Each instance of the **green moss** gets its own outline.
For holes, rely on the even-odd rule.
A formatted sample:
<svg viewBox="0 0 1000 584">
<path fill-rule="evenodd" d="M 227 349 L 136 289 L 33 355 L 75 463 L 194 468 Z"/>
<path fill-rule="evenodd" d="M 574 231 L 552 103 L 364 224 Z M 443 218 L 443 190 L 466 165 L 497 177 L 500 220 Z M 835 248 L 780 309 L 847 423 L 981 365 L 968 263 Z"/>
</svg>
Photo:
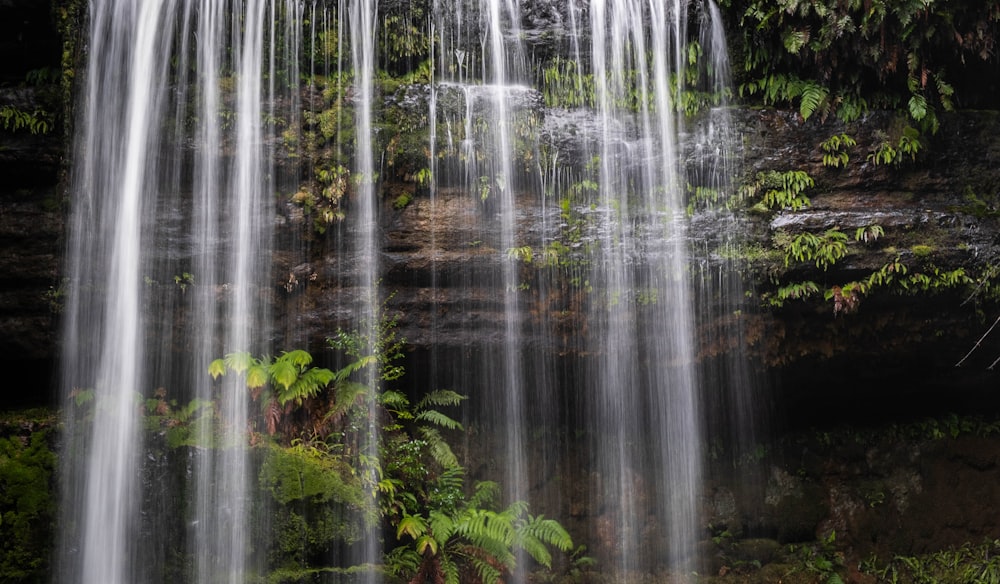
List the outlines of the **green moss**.
<svg viewBox="0 0 1000 584">
<path fill-rule="evenodd" d="M 930 256 L 933 252 L 934 248 L 928 245 L 919 244 L 911 247 L 910 250 L 915 256 L 922 258 Z"/>
<path fill-rule="evenodd" d="M 373 523 L 375 511 L 369 503 L 361 484 L 348 465 L 338 456 L 321 449 L 300 444 L 292 447 L 271 446 L 266 453 L 259 477 L 261 486 L 277 505 L 272 518 L 273 539 L 271 543 L 270 562 L 274 567 L 292 569 L 306 565 L 321 566 L 328 561 L 328 550 L 340 543 L 349 545 L 359 540 L 366 526 Z"/>
<path fill-rule="evenodd" d="M 0 571 L 4 582 L 16 583 L 43 582 L 48 581 L 49 560 L 53 545 L 55 509 L 53 475 L 56 459 L 50 445 L 51 435 L 49 429 L 40 429 L 25 435 L 17 435 L 0 438 Z"/>
</svg>

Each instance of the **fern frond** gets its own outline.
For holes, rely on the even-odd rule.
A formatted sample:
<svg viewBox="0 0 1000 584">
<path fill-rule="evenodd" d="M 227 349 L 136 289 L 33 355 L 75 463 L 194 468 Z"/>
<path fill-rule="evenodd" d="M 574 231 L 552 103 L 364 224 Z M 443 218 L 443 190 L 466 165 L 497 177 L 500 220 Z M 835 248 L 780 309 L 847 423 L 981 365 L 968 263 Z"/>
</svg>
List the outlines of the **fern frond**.
<svg viewBox="0 0 1000 584">
<path fill-rule="evenodd" d="M 423 410 L 414 417 L 418 421 L 424 421 L 446 429 L 455 430 L 463 430 L 463 425 L 446 415 L 436 410 Z"/>
<path fill-rule="evenodd" d="M 558 521 L 540 516 L 529 516 L 528 519 L 519 526 L 519 533 L 533 538 L 547 545 L 555 547 L 561 551 L 566 552 L 570 551 L 573 547 L 573 541 L 569 534 Z"/>
<path fill-rule="evenodd" d="M 418 552 L 426 555 L 428 552 L 432 555 L 437 555 L 439 547 L 437 541 L 430 535 L 423 535 L 417 540 L 416 547 Z"/>
<path fill-rule="evenodd" d="M 421 516 L 406 515 L 398 521 L 396 537 L 400 540 L 404 534 L 408 535 L 416 541 L 427 533 L 427 523 Z"/>
<path fill-rule="evenodd" d="M 529 507 L 528 501 L 521 500 L 512 502 L 503 512 L 503 515 L 510 518 L 512 522 L 527 514 Z"/>
<path fill-rule="evenodd" d="M 247 369 L 246 380 L 247 387 L 251 389 L 257 389 L 263 387 L 268 381 L 268 368 L 265 364 L 259 363 L 255 363 Z"/>
<path fill-rule="evenodd" d="M 924 96 L 919 94 L 913 94 L 908 103 L 908 108 L 911 118 L 916 121 L 921 121 L 926 117 L 928 110 L 928 105 Z"/>
<path fill-rule="evenodd" d="M 419 427 L 418 430 L 424 439 L 427 440 L 429 452 L 434 460 L 443 467 L 447 468 L 459 467 L 459 463 L 449 444 L 444 439 L 436 429 L 427 427 Z"/>
<path fill-rule="evenodd" d="M 430 511 L 428 524 L 431 532 L 442 544 L 451 538 L 455 531 L 455 521 L 448 515 L 438 511 Z"/>
<path fill-rule="evenodd" d="M 335 380 L 338 381 L 344 380 L 354 373 L 361 369 L 370 365 L 377 364 L 378 358 L 372 355 L 364 356 L 349 364 L 335 373 Z"/>
<path fill-rule="evenodd" d="M 287 361 L 300 369 L 305 367 L 312 363 L 313 359 L 312 355 L 306 351 L 302 350 L 292 350 L 294 351 L 285 352 L 276 360 Z"/>
<path fill-rule="evenodd" d="M 209 366 L 208 371 L 209 375 L 213 378 L 213 380 L 217 379 L 221 376 L 225 375 L 226 371 L 226 364 L 225 360 L 220 358 L 212 361 Z"/>
<path fill-rule="evenodd" d="M 253 358 L 249 352 L 236 352 L 227 354 L 224 359 L 225 364 L 229 369 L 237 373 L 242 373 L 247 370 L 254 361 Z"/>
<path fill-rule="evenodd" d="M 493 565 L 490 560 L 477 557 L 472 554 L 470 561 L 475 569 L 480 581 L 484 584 L 497 584 L 501 582 L 502 572 Z"/>
<path fill-rule="evenodd" d="M 367 395 L 368 391 L 368 387 L 362 384 L 354 382 L 341 382 L 335 385 L 335 394 L 333 407 L 329 410 L 324 419 L 324 423 L 329 422 L 336 423 L 353 407 L 360 404 L 363 400 L 363 396 Z"/>
<path fill-rule="evenodd" d="M 316 392 L 330 384 L 335 377 L 335 373 L 326 368 L 314 367 L 305 370 L 300 376 L 300 380 L 311 385 L 316 387 Z"/>
<path fill-rule="evenodd" d="M 817 84 L 810 82 L 806 82 L 801 94 L 800 109 L 800 114 L 804 120 L 808 120 L 809 117 L 819 110 L 826 100 L 829 92 L 826 88 Z"/>
<path fill-rule="evenodd" d="M 295 366 L 289 361 L 279 359 L 270 365 L 269 370 L 270 376 L 274 383 L 280 386 L 286 390 L 298 379 L 299 372 Z"/>
<path fill-rule="evenodd" d="M 444 584 L 460 584 L 459 573 L 458 567 L 446 554 L 438 556 L 440 564 L 440 571 L 444 578 Z"/>
<path fill-rule="evenodd" d="M 469 501 L 469 507 L 486 507 L 492 504 L 499 498 L 501 490 L 498 483 L 491 481 L 483 481 L 475 483 L 474 492 Z"/>
<path fill-rule="evenodd" d="M 408 409 L 409 403 L 409 399 L 403 394 L 399 392 L 390 390 L 385 390 L 379 397 L 380 402 L 389 409 L 402 410 Z"/>
<path fill-rule="evenodd" d="M 425 395 L 421 399 L 416 405 L 416 410 L 422 410 L 430 406 L 440 407 L 461 405 L 459 404 L 468 397 L 449 390 L 443 389 L 439 389 L 430 392 Z"/>
</svg>

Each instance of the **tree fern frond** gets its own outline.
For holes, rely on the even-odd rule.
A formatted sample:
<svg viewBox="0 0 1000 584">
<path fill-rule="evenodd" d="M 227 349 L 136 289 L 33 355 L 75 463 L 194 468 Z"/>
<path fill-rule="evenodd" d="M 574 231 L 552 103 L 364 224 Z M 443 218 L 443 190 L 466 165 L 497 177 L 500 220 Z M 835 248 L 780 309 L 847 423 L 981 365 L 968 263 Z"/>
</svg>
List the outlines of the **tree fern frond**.
<svg viewBox="0 0 1000 584">
<path fill-rule="evenodd" d="M 439 545 L 433 536 L 429 535 L 423 535 L 416 541 L 416 548 L 419 553 L 423 554 L 438 555 Z"/>
<path fill-rule="evenodd" d="M 417 429 L 421 435 L 428 442 L 428 450 L 433 459 L 443 467 L 448 468 L 460 467 L 458 460 L 448 444 L 436 429 L 427 427 L 421 427 Z"/>
<path fill-rule="evenodd" d="M 284 352 L 277 360 L 282 361 L 286 361 L 301 369 L 312 363 L 313 359 L 312 355 L 306 351 L 302 350 L 292 350 L 294 351 Z"/>
<path fill-rule="evenodd" d="M 289 361 L 279 359 L 270 365 L 269 370 L 270 376 L 276 385 L 280 386 L 286 390 L 288 390 L 298 377 L 299 373 L 298 369 Z"/>
<path fill-rule="evenodd" d="M 211 362 L 208 369 L 208 372 L 214 380 L 219 378 L 221 376 L 225 375 L 226 371 L 226 360 L 219 358 L 221 359 L 216 359 Z"/>
<path fill-rule="evenodd" d="M 529 515 L 527 519 L 519 521 L 515 524 L 515 540 L 514 545 L 525 551 L 537 562 L 547 568 L 551 568 L 552 555 L 548 548 L 552 546 L 564 552 L 570 551 L 573 546 L 572 538 L 557 521 L 539 516 L 535 517 Z"/>
<path fill-rule="evenodd" d="M 415 409 L 422 410 L 430 406 L 439 407 L 459 405 L 467 397 L 451 390 L 439 389 L 430 392 L 423 396 L 417 404 Z"/>
<path fill-rule="evenodd" d="M 470 561 L 475 569 L 480 581 L 484 584 L 496 584 L 502 582 L 501 578 L 502 572 L 493 565 L 486 559 L 471 556 Z"/>
<path fill-rule="evenodd" d="M 443 489 L 449 489 L 459 491 L 464 490 L 464 469 L 460 466 L 446 468 L 436 480 L 438 486 Z"/>
<path fill-rule="evenodd" d="M 255 389 L 263 387 L 268 381 L 269 375 L 267 366 L 261 363 L 254 363 L 247 369 L 246 378 L 246 384 L 248 388 Z"/>
<path fill-rule="evenodd" d="M 396 535 L 397 539 L 401 539 L 404 534 L 408 535 L 415 540 L 424 535 L 427 531 L 427 524 L 421 516 L 405 515 L 398 522 Z"/>
<path fill-rule="evenodd" d="M 361 369 L 370 365 L 377 364 L 378 359 L 376 356 L 368 355 L 360 358 L 339 370 L 335 374 L 335 380 L 338 381 L 344 380 L 354 373 Z"/>
<path fill-rule="evenodd" d="M 920 121 L 926 117 L 928 110 L 928 106 L 925 96 L 918 94 L 913 94 L 908 103 L 908 110 L 913 120 Z"/>
<path fill-rule="evenodd" d="M 501 491 L 498 483 L 491 481 L 483 481 L 475 483 L 474 492 L 469 502 L 469 506 L 479 508 L 486 507 L 494 503 L 499 497 Z"/>
<path fill-rule="evenodd" d="M 459 573 L 458 566 L 446 555 L 438 555 L 440 566 L 440 571 L 444 578 L 444 584 L 460 584 Z"/>
<path fill-rule="evenodd" d="M 455 531 L 455 523 L 451 516 L 444 513 L 436 511 L 430 511 L 428 523 L 431 532 L 440 543 L 443 543 L 450 539 Z"/>
<path fill-rule="evenodd" d="M 425 421 L 440 427 L 452 430 L 462 430 L 463 426 L 460 423 L 446 415 L 436 410 L 425 410 L 418 413 L 414 418 L 419 421 Z"/>
<path fill-rule="evenodd" d="M 254 361 L 253 358 L 249 352 L 234 352 L 226 355 L 224 359 L 226 366 L 231 370 L 237 373 L 242 373 L 247 370 Z"/>
<path fill-rule="evenodd" d="M 312 367 L 302 372 L 299 379 L 315 387 L 317 392 L 325 387 L 333 381 L 335 374 L 329 369 L 317 367 Z"/>
</svg>

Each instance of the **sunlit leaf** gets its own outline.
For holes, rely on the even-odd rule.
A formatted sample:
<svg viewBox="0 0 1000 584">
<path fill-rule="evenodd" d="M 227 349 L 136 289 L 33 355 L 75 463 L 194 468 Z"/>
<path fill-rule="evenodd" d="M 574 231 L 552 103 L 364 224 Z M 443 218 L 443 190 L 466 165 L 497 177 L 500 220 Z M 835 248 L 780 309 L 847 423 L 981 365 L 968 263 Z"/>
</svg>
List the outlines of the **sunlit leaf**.
<svg viewBox="0 0 1000 584">
<path fill-rule="evenodd" d="M 242 373 L 248 369 L 255 361 L 249 352 L 233 352 L 235 353 L 230 353 L 225 356 L 225 363 L 228 368 L 237 373 Z"/>
<path fill-rule="evenodd" d="M 290 361 L 278 359 L 270 367 L 270 376 L 276 384 L 287 390 L 295 382 L 298 377 L 298 370 Z"/>
<path fill-rule="evenodd" d="M 211 362 L 208 369 L 208 373 L 210 374 L 213 379 L 217 379 L 221 376 L 225 375 L 226 369 L 225 359 L 216 359 Z"/>
</svg>

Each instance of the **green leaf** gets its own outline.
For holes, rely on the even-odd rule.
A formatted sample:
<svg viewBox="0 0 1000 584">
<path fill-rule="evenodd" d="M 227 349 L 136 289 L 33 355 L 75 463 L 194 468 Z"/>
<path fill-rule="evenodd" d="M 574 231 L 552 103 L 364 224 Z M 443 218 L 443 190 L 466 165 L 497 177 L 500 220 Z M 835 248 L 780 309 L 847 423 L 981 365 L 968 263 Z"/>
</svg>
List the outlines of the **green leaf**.
<svg viewBox="0 0 1000 584">
<path fill-rule="evenodd" d="M 908 103 L 909 112 L 912 118 L 916 121 L 921 121 L 926 117 L 928 110 L 928 106 L 925 97 L 915 93 L 910 99 Z"/>
<path fill-rule="evenodd" d="M 208 368 L 208 372 L 214 380 L 219 378 L 221 376 L 225 375 L 226 369 L 225 359 L 214 359 L 210 364 Z"/>
<path fill-rule="evenodd" d="M 422 437 L 427 441 L 429 452 L 434 460 L 443 467 L 448 468 L 458 467 L 460 466 L 457 458 L 447 443 L 436 429 L 428 427 L 420 427 L 418 430 Z"/>
<path fill-rule="evenodd" d="M 299 372 L 295 366 L 289 361 L 279 359 L 270 366 L 270 376 L 275 383 L 287 390 L 298 378 Z"/>
<path fill-rule="evenodd" d="M 459 405 L 467 397 L 450 390 L 440 389 L 429 392 L 416 404 L 416 409 L 422 410 L 430 406 L 434 406 L 438 407 Z"/>
<path fill-rule="evenodd" d="M 427 531 L 427 525 L 423 518 L 419 516 L 406 515 L 400 519 L 397 528 L 397 539 L 401 539 L 404 534 L 408 535 L 415 540 L 424 535 Z"/>
<path fill-rule="evenodd" d="M 235 353 L 230 353 L 225 356 L 225 365 L 231 370 L 237 373 L 242 373 L 248 369 L 255 361 L 249 352 L 233 352 Z"/>
<path fill-rule="evenodd" d="M 809 117 L 818 110 L 826 100 L 829 91 L 826 88 L 811 82 L 807 82 L 802 93 L 800 105 L 800 114 L 804 120 L 808 120 Z"/>
<path fill-rule="evenodd" d="M 370 365 L 377 364 L 378 358 L 372 354 L 368 356 L 364 356 L 349 364 L 335 373 L 335 380 L 339 381 L 347 379 L 352 374 L 361 369 Z"/>
<path fill-rule="evenodd" d="M 429 549 L 431 555 L 438 555 L 438 542 L 430 535 L 423 535 L 417 540 L 416 547 L 418 552 L 425 555 Z"/>
<path fill-rule="evenodd" d="M 263 387 L 268 381 L 268 368 L 265 364 L 255 363 L 249 367 L 247 371 L 246 382 L 248 389 L 257 389 Z"/>
<path fill-rule="evenodd" d="M 435 410 L 426 410 L 419 413 L 414 418 L 419 421 L 425 421 L 440 427 L 453 430 L 463 430 L 462 424 L 442 413 Z"/>
<path fill-rule="evenodd" d="M 301 350 L 295 350 L 284 353 L 277 359 L 281 361 L 287 361 L 301 369 L 312 363 L 313 357 L 307 351 Z"/>
</svg>

